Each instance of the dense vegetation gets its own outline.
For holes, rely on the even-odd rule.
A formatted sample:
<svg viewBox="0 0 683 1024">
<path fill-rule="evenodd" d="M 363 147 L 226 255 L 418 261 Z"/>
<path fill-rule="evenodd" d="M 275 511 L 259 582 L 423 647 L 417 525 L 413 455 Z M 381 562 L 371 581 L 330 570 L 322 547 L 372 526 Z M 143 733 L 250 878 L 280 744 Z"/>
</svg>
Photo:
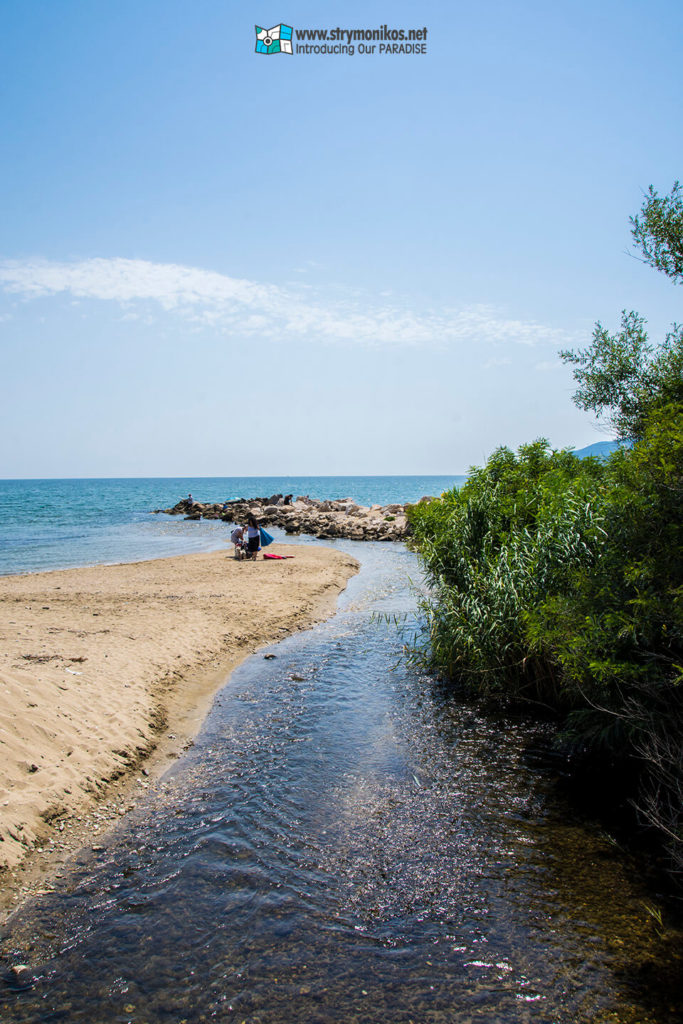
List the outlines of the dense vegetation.
<svg viewBox="0 0 683 1024">
<path fill-rule="evenodd" d="M 683 867 L 683 439 L 683 331 L 676 325 L 659 346 L 650 345 L 641 316 L 624 312 L 620 331 L 611 335 L 598 323 L 588 350 L 560 354 L 575 367 L 576 405 L 609 420 L 618 437 L 631 440 L 604 461 L 551 450 L 543 439 L 524 446 L 516 454 L 502 446 L 483 468 L 473 469 L 465 485 L 411 511 L 414 542 L 424 562 L 432 592 L 424 607 L 426 625 L 421 655 L 433 669 L 477 695 L 498 702 L 520 702 L 549 709 L 560 719 L 559 742 L 601 771 L 608 764 L 630 782 L 630 795 L 643 823 L 656 831 L 680 880 Z M 639 217 L 632 219 L 632 234 L 645 260 L 679 283 L 683 280 L 683 198 L 678 182 L 665 198 L 651 188 Z"/>
</svg>

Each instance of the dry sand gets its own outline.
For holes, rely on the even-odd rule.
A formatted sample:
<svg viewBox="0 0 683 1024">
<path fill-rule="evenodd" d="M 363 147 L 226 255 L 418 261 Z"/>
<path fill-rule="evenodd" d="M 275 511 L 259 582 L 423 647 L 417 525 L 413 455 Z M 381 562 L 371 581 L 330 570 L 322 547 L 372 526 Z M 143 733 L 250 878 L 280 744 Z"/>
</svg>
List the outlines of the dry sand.
<svg viewBox="0 0 683 1024">
<path fill-rule="evenodd" d="M 131 806 L 135 793 L 192 742 L 215 693 L 235 666 L 256 649 L 328 616 L 358 563 L 346 554 L 323 547 L 274 545 L 269 551 L 296 556 L 282 561 L 236 562 L 227 550 L 123 565 L 105 566 L 0 578 L 0 916 L 38 887 L 75 850 Z"/>
</svg>

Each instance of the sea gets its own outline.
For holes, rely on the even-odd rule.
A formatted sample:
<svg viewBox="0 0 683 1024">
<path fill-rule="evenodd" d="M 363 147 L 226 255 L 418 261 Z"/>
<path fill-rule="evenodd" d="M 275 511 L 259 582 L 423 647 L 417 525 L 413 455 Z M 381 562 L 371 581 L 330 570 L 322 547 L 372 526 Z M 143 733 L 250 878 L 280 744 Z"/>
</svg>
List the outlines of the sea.
<svg viewBox="0 0 683 1024">
<path fill-rule="evenodd" d="M 88 479 L 0 480 L 0 576 L 100 564 L 115 564 L 220 549 L 227 540 L 227 525 L 220 521 L 185 521 L 183 517 L 153 514 L 154 510 L 171 507 L 191 493 L 198 502 L 213 502 L 278 494 L 306 495 L 318 499 L 350 498 L 362 505 L 415 502 L 424 496 L 436 496 L 463 483 L 463 475 L 443 476 L 341 476 Z"/>
</svg>

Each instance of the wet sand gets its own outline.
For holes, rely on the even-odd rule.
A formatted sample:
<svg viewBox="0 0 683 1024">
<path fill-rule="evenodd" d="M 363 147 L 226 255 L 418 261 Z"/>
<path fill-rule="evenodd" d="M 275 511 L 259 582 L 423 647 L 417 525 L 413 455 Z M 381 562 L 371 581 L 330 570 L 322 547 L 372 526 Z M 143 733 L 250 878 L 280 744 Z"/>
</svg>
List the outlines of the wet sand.
<svg viewBox="0 0 683 1024">
<path fill-rule="evenodd" d="M 236 562 L 228 544 L 225 550 L 151 561 L 0 578 L 0 917 L 46 883 L 53 872 L 82 844 L 96 843 L 98 834 L 135 803 L 135 796 L 192 742 L 219 687 L 237 664 L 257 649 L 328 616 L 358 563 L 346 554 L 325 547 L 274 545 L 268 551 L 295 556 L 283 561 Z"/>
</svg>

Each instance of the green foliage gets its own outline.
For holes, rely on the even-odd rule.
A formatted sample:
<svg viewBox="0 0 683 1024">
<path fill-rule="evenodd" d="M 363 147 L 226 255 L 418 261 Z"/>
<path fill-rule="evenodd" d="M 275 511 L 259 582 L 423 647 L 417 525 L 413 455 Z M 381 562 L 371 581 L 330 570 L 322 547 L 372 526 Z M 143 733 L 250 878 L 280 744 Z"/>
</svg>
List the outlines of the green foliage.
<svg viewBox="0 0 683 1024">
<path fill-rule="evenodd" d="M 497 449 L 485 467 L 473 470 L 465 486 L 409 511 L 415 545 L 424 562 L 429 590 L 424 605 L 423 645 L 413 655 L 477 696 L 496 702 L 540 702 L 559 716 L 564 747 L 596 761 L 627 765 L 640 782 L 634 796 L 645 817 L 664 836 L 674 859 L 682 859 L 683 725 L 683 405 L 670 404 L 657 410 L 644 426 L 642 439 L 630 450 L 622 448 L 604 462 L 550 450 L 545 440 L 522 447 L 517 455 L 506 448 Z"/>
<path fill-rule="evenodd" d="M 634 439 L 642 436 L 645 423 L 659 405 L 670 402 L 683 402 L 683 328 L 675 324 L 657 351 L 649 343 L 644 319 L 634 312 L 623 311 L 620 332 L 611 335 L 597 322 L 591 346 L 577 352 L 564 350 L 559 354 L 564 361 L 575 365 L 574 376 L 579 385 L 573 397 L 578 408 L 595 411 L 598 417 L 606 415 L 618 437 Z"/>
<path fill-rule="evenodd" d="M 560 668 L 565 684 L 577 690 L 582 702 L 618 717 L 626 731 L 638 729 L 638 716 L 633 710 L 646 693 L 648 701 L 680 683 L 683 657 L 683 448 L 683 408 L 669 405 L 646 426 L 643 439 L 630 451 L 618 451 L 606 465 L 606 484 L 600 499 L 601 523 L 606 535 L 598 557 L 588 571 L 578 565 L 564 590 L 551 590 L 528 614 L 527 634 L 531 648 L 551 658 Z"/>
<path fill-rule="evenodd" d="M 655 350 L 649 343 L 644 319 L 632 311 L 623 310 L 620 332 L 611 335 L 597 322 L 590 347 L 576 352 L 569 350 L 560 352 L 560 358 L 576 367 L 574 374 L 578 387 L 572 399 L 578 407 L 605 416 L 620 438 L 638 439 L 642 437 L 645 424 L 658 406 L 683 402 L 683 327 L 675 324 L 661 345 Z M 669 195 L 661 197 L 650 187 L 639 216 L 631 219 L 633 237 L 648 264 L 663 272 L 676 283 L 683 281 L 683 191 L 676 181 Z"/>
<path fill-rule="evenodd" d="M 628 769 L 624 776 L 635 781 L 632 797 L 645 822 L 655 829 L 683 881 L 683 328 L 675 325 L 660 347 L 650 345 L 641 316 L 623 312 L 620 332 L 609 334 L 598 322 L 589 349 L 560 353 L 575 369 L 577 406 L 609 418 L 619 437 L 635 440 L 632 449 L 620 448 L 606 462 L 551 450 L 544 440 L 521 447 L 517 454 L 504 447 L 495 451 L 485 467 L 472 469 L 466 485 L 409 511 L 414 543 L 423 560 L 429 589 L 423 608 L 425 627 L 422 646 L 414 653 L 434 669 L 478 695 L 497 701 L 540 701 L 559 715 L 565 747 L 586 756 L 593 764 Z M 633 220 L 633 235 L 647 261 L 679 284 L 683 279 L 683 192 L 678 184 L 662 199 L 651 188 L 640 215 Z"/>
<path fill-rule="evenodd" d="M 497 449 L 483 469 L 473 469 L 464 487 L 445 493 L 439 501 L 414 507 L 409 514 L 415 543 L 424 561 L 431 594 L 424 606 L 428 627 L 423 655 L 433 667 L 480 693 L 513 699 L 556 700 L 556 674 L 548 659 L 530 652 L 526 630 L 527 613 L 550 591 L 564 588 L 568 574 L 578 565 L 590 566 L 604 537 L 595 499 L 604 470 L 600 460 L 579 460 L 569 452 L 552 452 L 545 440 L 521 447 L 518 456 L 506 448 Z"/>
<path fill-rule="evenodd" d="M 646 263 L 665 273 L 676 283 L 683 282 L 683 191 L 679 182 L 675 182 L 669 195 L 662 197 L 650 186 L 639 217 L 631 218 L 633 238 L 643 254 Z"/>
</svg>

